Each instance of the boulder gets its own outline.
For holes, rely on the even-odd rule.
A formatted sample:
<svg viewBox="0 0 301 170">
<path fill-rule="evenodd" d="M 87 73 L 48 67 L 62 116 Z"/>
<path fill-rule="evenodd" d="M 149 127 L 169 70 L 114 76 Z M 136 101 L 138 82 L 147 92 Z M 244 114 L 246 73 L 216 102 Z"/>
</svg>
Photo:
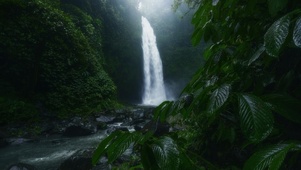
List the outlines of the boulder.
<svg viewBox="0 0 301 170">
<path fill-rule="evenodd" d="M 106 123 L 102 122 L 96 122 L 97 130 L 104 130 L 108 128 L 106 127 L 108 127 Z"/>
<path fill-rule="evenodd" d="M 142 132 L 153 131 L 155 136 L 161 136 L 165 134 L 169 133 L 170 129 L 170 125 L 167 123 L 161 123 L 160 121 L 156 121 L 152 120 L 146 124 L 141 130 Z"/>
<path fill-rule="evenodd" d="M 141 131 L 143 128 L 150 120 L 140 119 L 133 121 L 132 126 L 134 126 L 134 129 L 137 131 Z"/>
<path fill-rule="evenodd" d="M 38 169 L 33 166 L 28 164 L 22 163 L 18 163 L 13 165 L 12 165 L 7 169 L 10 170 L 36 170 Z"/>
<path fill-rule="evenodd" d="M 92 165 L 92 157 L 93 151 L 92 149 L 89 149 L 85 150 L 80 150 L 75 153 L 63 162 L 60 166 L 58 170 L 91 170 L 93 166 Z"/>
<path fill-rule="evenodd" d="M 124 122 L 124 119 L 125 121 L 128 117 L 126 115 L 120 114 L 122 115 L 117 115 L 111 122 L 107 122 L 110 123 L 123 122 Z"/>
<path fill-rule="evenodd" d="M 132 112 L 132 116 L 134 120 L 136 119 L 140 119 L 144 117 L 145 116 L 144 111 L 145 110 L 138 108 L 140 109 L 133 109 Z"/>
<path fill-rule="evenodd" d="M 181 100 L 185 101 L 184 102 L 184 107 L 189 107 L 192 102 L 194 98 L 195 97 L 191 94 L 188 94 L 186 95 L 182 97 L 181 96 Z"/>
<path fill-rule="evenodd" d="M 71 137 L 85 136 L 90 135 L 96 132 L 95 131 L 94 129 L 90 129 L 83 126 L 79 126 L 73 125 L 68 127 L 67 127 L 64 133 L 63 134 L 64 136 Z"/>
<path fill-rule="evenodd" d="M 24 143 L 33 142 L 34 140 L 33 139 L 19 138 L 10 138 L 6 140 L 9 144 L 14 145 L 19 145 Z"/>
<path fill-rule="evenodd" d="M 104 156 L 102 156 L 99 160 L 96 166 L 92 168 L 94 169 L 91 170 L 111 170 L 112 168 L 111 164 L 108 163 L 108 159 Z"/>
<path fill-rule="evenodd" d="M 102 122 L 105 123 L 112 122 L 113 119 L 114 121 L 115 117 L 113 116 L 100 116 L 96 118 L 97 123 L 98 122 Z"/>
</svg>

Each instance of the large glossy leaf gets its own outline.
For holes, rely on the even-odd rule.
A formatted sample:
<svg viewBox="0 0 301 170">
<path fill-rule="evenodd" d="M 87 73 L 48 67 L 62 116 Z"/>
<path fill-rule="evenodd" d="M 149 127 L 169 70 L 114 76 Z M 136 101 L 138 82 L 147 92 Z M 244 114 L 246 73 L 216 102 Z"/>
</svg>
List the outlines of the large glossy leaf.
<svg viewBox="0 0 301 170">
<path fill-rule="evenodd" d="M 174 102 L 169 101 L 166 101 L 162 102 L 157 108 L 156 106 L 154 117 L 156 119 L 160 119 L 161 122 L 165 121 L 169 114 L 171 106 L 172 106 Z"/>
<path fill-rule="evenodd" d="M 214 90 L 209 100 L 208 108 L 208 112 L 211 114 L 218 110 L 227 100 L 229 96 L 230 90 L 230 86 L 229 84 L 225 84 Z"/>
<path fill-rule="evenodd" d="M 171 138 L 167 137 L 164 137 L 157 141 L 153 144 L 151 146 L 153 152 L 155 156 L 157 164 L 159 165 L 160 169 L 169 170 L 176 170 L 178 169 L 180 165 L 179 152 L 177 149 L 176 145 Z"/>
<path fill-rule="evenodd" d="M 139 140 L 139 136 L 135 134 L 137 133 L 122 132 L 108 147 L 107 150 L 108 158 L 108 162 L 111 163 L 116 160 L 119 156 L 125 152 L 134 141 Z"/>
<path fill-rule="evenodd" d="M 275 15 L 285 7 L 288 1 L 289 0 L 268 0 L 268 4 L 269 12 L 273 17 Z"/>
<path fill-rule="evenodd" d="M 147 144 L 145 145 L 143 145 L 141 149 L 141 161 L 143 165 L 143 168 L 146 170 L 158 170 L 159 168 L 159 167 L 156 161 L 155 155 L 154 155 L 152 150 L 150 146 Z"/>
<path fill-rule="evenodd" d="M 299 47 L 300 49 L 301 47 L 301 17 L 299 17 L 296 22 L 295 27 L 293 33 L 293 38 L 295 45 Z"/>
<path fill-rule="evenodd" d="M 194 109 L 199 110 L 201 109 L 199 108 L 206 109 L 206 104 L 205 104 L 206 102 L 204 101 L 208 101 L 209 96 L 208 95 L 213 88 L 213 86 L 209 86 L 198 90 L 199 91 L 195 96 L 195 97 L 192 102 L 188 109 L 188 113 L 189 112 L 191 113 Z"/>
<path fill-rule="evenodd" d="M 288 95 L 278 94 L 272 94 L 264 97 L 264 100 L 270 104 L 272 108 L 275 112 L 292 121 L 301 124 L 301 101 L 294 98 Z"/>
<path fill-rule="evenodd" d="M 284 43 L 288 35 L 289 31 L 290 19 L 289 15 L 287 15 L 274 22 L 272 25 L 268 30 L 265 35 L 264 38 L 264 43 L 266 50 L 266 51 L 269 55 L 274 57 L 278 57 L 280 50 Z"/>
<path fill-rule="evenodd" d="M 288 144 L 280 144 L 268 147 L 257 152 L 250 157 L 245 164 L 243 170 L 264 170 L 268 168 L 270 170 L 278 170 L 281 166 L 282 163 L 286 156 L 286 155 L 288 152 L 296 147 L 296 144 L 292 143 Z"/>
<path fill-rule="evenodd" d="M 265 47 L 263 46 L 261 46 L 252 56 L 249 60 L 248 62 L 248 66 L 250 66 L 253 62 L 257 60 L 265 50 Z"/>
<path fill-rule="evenodd" d="M 97 148 L 94 152 L 92 156 L 92 164 L 95 165 L 96 165 L 101 156 L 102 156 L 109 145 L 112 141 L 113 140 L 119 135 L 120 135 L 121 132 L 119 131 L 115 131 L 102 141 L 100 143 Z"/>
<path fill-rule="evenodd" d="M 241 123 L 241 127 L 243 132 L 248 139 L 252 142 L 259 142 L 265 139 L 271 132 L 273 128 L 273 121 L 274 123 L 273 117 L 271 111 L 267 105 L 259 98 L 255 96 L 247 94 L 238 94 L 239 108 L 239 114 Z"/>
</svg>

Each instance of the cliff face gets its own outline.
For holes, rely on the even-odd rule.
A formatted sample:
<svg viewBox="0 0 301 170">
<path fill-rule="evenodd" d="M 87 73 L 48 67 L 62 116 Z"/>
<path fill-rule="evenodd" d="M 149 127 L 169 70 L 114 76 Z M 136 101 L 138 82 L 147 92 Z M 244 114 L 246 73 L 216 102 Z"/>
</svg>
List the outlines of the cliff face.
<svg viewBox="0 0 301 170">
<path fill-rule="evenodd" d="M 32 0 L 26 2 L 19 0 L 10 1 L 5 0 L 0 2 L 0 33 L 0 81 L 0 107 L 1 123 L 5 123 L 16 120 L 28 120 L 37 117 L 41 110 L 53 113 L 60 116 L 79 115 L 86 115 L 111 105 L 116 95 L 116 88 L 114 84 L 103 68 L 103 62 L 101 30 L 102 24 L 100 18 L 90 15 L 86 12 L 72 4 L 62 3 L 58 1 L 48 2 Z"/>
</svg>

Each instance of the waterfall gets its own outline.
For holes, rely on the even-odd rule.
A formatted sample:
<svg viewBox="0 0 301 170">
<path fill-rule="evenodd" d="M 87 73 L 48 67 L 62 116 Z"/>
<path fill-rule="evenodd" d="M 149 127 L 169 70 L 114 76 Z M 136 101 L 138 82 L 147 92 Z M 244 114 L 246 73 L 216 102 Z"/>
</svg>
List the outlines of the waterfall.
<svg viewBox="0 0 301 170">
<path fill-rule="evenodd" d="M 143 60 L 144 68 L 144 91 L 142 101 L 143 99 L 142 104 L 147 105 L 157 105 L 166 100 L 166 96 L 164 83 L 163 76 L 162 62 L 160 56 L 157 46 L 156 41 L 156 37 L 152 28 L 150 24 L 146 18 L 142 16 L 142 40 L 143 56 L 144 62 Z"/>
</svg>

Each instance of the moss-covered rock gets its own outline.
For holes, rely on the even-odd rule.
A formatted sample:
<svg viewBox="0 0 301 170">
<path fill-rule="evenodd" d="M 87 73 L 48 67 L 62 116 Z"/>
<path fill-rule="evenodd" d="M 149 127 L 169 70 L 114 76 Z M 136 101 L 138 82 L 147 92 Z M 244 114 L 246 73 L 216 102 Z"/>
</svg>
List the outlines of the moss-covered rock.
<svg viewBox="0 0 301 170">
<path fill-rule="evenodd" d="M 101 24 L 100 20 L 91 17 L 75 7 L 68 13 L 61 9 L 59 1 L 51 1 L 52 4 L 46 1 L 32 0 L 28 1 L 16 0 L 4 0 L 0 2 L 0 82 L 1 109 L 8 106 L 7 98 L 16 98 L 21 101 L 26 101 L 32 107 L 37 108 L 35 103 L 41 103 L 39 107 L 62 116 L 76 115 L 86 115 L 94 111 L 111 105 L 116 95 L 116 87 L 103 69 L 102 65 L 103 59 L 101 48 L 101 39 L 100 30 Z M 1 121 L 3 116 L 19 114 L 19 109 L 12 113 L 5 109 L 1 111 Z M 77 23 L 75 22 L 84 18 L 83 22 Z M 28 114 L 24 113 L 25 119 Z M 21 108 L 21 112 L 25 111 Z M 92 38 L 95 36 L 99 38 Z"/>
</svg>

